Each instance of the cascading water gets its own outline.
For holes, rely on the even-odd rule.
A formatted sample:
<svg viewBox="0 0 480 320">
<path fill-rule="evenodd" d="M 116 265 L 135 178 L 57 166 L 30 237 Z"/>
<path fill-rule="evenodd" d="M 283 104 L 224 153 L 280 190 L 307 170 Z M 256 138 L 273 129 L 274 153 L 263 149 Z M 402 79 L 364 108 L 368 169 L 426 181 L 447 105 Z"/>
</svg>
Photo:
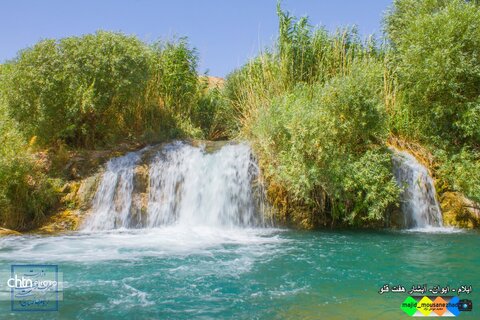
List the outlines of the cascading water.
<svg viewBox="0 0 480 320">
<path fill-rule="evenodd" d="M 144 159 L 149 153 L 144 150 L 111 160 L 107 165 L 106 170 L 94 199 L 92 212 L 85 222 L 83 230 L 105 230 L 123 228 L 151 228 L 169 225 L 219 227 L 249 227 L 262 225 L 261 218 L 252 188 L 252 183 L 258 173 L 258 169 L 253 159 L 249 146 L 245 144 L 228 144 L 213 153 L 207 153 L 204 147 L 195 147 L 182 141 L 166 145 L 155 153 L 151 159 Z M 136 168 L 146 160 L 148 164 L 148 186 L 146 186 L 146 201 L 139 215 L 132 204 L 136 195 L 135 180 Z"/>
<path fill-rule="evenodd" d="M 86 222 L 85 229 L 89 230 L 110 229 L 114 229 L 129 226 L 130 212 L 132 202 L 133 180 L 135 168 L 141 159 L 141 152 L 132 152 L 122 157 L 114 158 L 107 163 L 106 170 L 93 200 L 93 213 Z"/>
<path fill-rule="evenodd" d="M 426 168 L 417 161 L 413 156 L 406 152 L 400 151 L 394 151 L 393 161 L 394 165 L 394 175 L 398 183 L 403 190 L 401 197 L 401 209 L 403 213 L 404 221 L 404 226 L 408 228 L 417 228 L 442 227 L 442 215 L 440 207 L 436 198 L 436 192 L 433 181 Z"/>
<path fill-rule="evenodd" d="M 176 222 L 183 225 L 234 226 L 246 226 L 253 225 L 255 208 L 252 193 L 252 174 L 255 174 L 255 167 L 251 160 L 251 153 L 248 145 L 226 145 L 215 153 L 207 154 L 203 149 L 194 147 L 181 143 L 176 143 L 166 147 L 155 157 L 150 169 L 150 187 L 148 209 L 148 228 Z"/>
</svg>

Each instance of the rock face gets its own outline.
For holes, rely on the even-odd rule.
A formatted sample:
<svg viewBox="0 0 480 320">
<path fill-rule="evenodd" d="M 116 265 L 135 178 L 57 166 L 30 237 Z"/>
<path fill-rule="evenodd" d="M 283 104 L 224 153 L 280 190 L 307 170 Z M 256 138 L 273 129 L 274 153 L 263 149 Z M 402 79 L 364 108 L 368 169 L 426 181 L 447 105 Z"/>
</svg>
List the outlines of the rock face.
<svg viewBox="0 0 480 320">
<path fill-rule="evenodd" d="M 118 225 L 127 225 L 131 228 L 138 228 L 150 225 L 152 216 L 170 216 L 170 212 L 176 212 L 185 208 L 177 209 L 177 203 L 172 203 L 167 213 L 155 213 L 162 208 L 157 208 L 159 203 L 165 201 L 165 196 L 159 190 L 163 190 L 165 185 L 152 184 L 152 177 L 159 172 L 152 170 L 152 163 L 156 157 L 162 156 L 165 161 L 171 161 L 161 150 L 170 145 L 166 143 L 148 147 L 132 152 L 139 155 L 128 176 L 130 180 L 128 189 L 129 198 L 125 201 L 118 189 L 126 186 L 120 179 L 112 190 L 112 208 L 106 208 L 106 217 L 112 216 L 111 212 L 125 212 L 125 216 L 116 216 L 112 222 L 114 228 Z M 81 179 L 70 181 L 63 187 L 62 192 L 66 195 L 61 199 L 62 206 L 57 213 L 49 217 L 44 225 L 36 231 L 49 234 L 78 230 L 83 227 L 87 218 L 91 216 L 94 210 L 94 201 L 106 172 L 107 165 L 101 164 L 95 169 L 90 169 L 91 174 Z M 439 200 L 445 226 L 453 226 L 465 228 L 478 228 L 480 224 L 480 206 L 456 192 L 445 192 L 440 194 Z M 279 191 L 269 189 L 264 190 L 252 182 L 251 189 L 254 200 L 259 202 L 254 207 L 266 206 L 266 198 L 270 199 L 270 204 L 279 209 L 274 213 L 270 206 L 260 210 L 263 214 L 262 220 L 275 216 L 275 221 L 282 223 L 282 216 L 285 220 L 289 214 L 288 209 L 288 199 Z M 229 143 L 225 141 L 190 141 L 185 143 L 196 148 L 201 147 L 205 156 L 213 156 Z M 389 213 L 388 219 L 390 228 L 405 228 L 405 215 L 400 208 L 393 208 Z M 297 226 L 306 229 L 312 228 L 315 223 L 314 218 L 319 215 L 306 209 L 301 217 L 301 221 L 297 221 Z M 180 175 L 179 181 L 172 183 L 172 195 L 180 191 L 178 187 L 184 183 Z M 0 229 L 0 236 L 17 234 L 14 230 Z M 195 194 L 211 186 L 206 185 L 195 191 L 191 190 L 188 194 Z M 224 158 L 208 170 L 218 170 L 220 164 L 224 163 Z M 178 173 L 178 168 L 171 163 L 172 174 Z M 191 160 L 193 164 L 203 160 L 201 156 Z M 111 160 L 124 155 L 116 153 L 112 153 Z M 175 220 L 179 217 L 172 213 L 171 218 Z M 272 192 L 277 196 L 272 198 Z M 127 205 L 126 210 L 120 210 Z M 249 162 L 245 158 L 242 162 Z M 157 191 L 151 191 L 155 187 Z M 189 156 L 182 160 L 186 161 Z"/>
<path fill-rule="evenodd" d="M 36 230 L 37 232 L 49 234 L 53 234 L 77 230 L 83 225 L 84 221 L 92 212 L 95 197 L 105 172 L 106 155 L 110 155 L 111 159 L 124 155 L 117 152 L 102 151 L 100 156 L 96 153 L 92 156 L 95 158 L 96 168 L 84 164 L 87 163 L 91 164 L 93 160 L 85 158 L 80 163 L 68 166 L 74 168 L 83 165 L 83 178 L 73 177 L 77 179 L 67 182 L 61 191 L 65 194 L 61 200 L 62 205 L 60 211 L 49 217 L 42 227 Z M 139 225 L 145 220 L 146 209 L 148 201 L 148 168 L 147 164 L 149 160 L 162 145 L 145 148 L 143 154 L 141 161 L 135 168 L 133 175 L 133 180 L 134 196 L 131 203 L 132 219 L 136 221 Z M 115 206 L 121 206 L 122 199 L 118 198 L 113 201 Z M 127 151 L 132 151 L 131 149 L 123 148 Z M 144 146 L 139 145 L 139 148 Z"/>
<path fill-rule="evenodd" d="M 441 203 L 445 225 L 464 228 L 480 228 L 480 206 L 474 202 L 466 198 L 462 194 L 455 192 L 445 192 L 441 198 Z"/>
<path fill-rule="evenodd" d="M 153 159 L 167 144 L 160 144 L 147 147 L 137 152 L 140 158 L 134 166 L 131 183 L 131 199 L 124 203 L 124 198 L 116 196 L 112 199 L 115 207 L 115 211 L 122 211 L 123 206 L 128 212 L 128 225 L 133 228 L 147 225 L 147 220 L 150 186 L 150 165 Z M 45 232 L 49 231 L 56 232 L 61 231 L 63 226 L 65 230 L 74 230 L 82 226 L 83 220 L 92 213 L 94 202 L 95 194 L 100 186 L 102 178 L 105 173 L 105 168 L 103 167 L 93 175 L 82 180 L 78 183 L 72 183 L 68 188 L 70 192 L 64 198 L 64 202 L 68 204 L 68 207 L 74 209 L 64 211 L 59 214 L 46 226 L 40 229 Z M 187 143 L 195 147 L 202 147 L 207 154 L 213 153 L 219 150 L 229 142 L 225 141 L 208 141 L 194 140 Z M 118 221 L 112 222 L 115 224 L 122 224 L 125 217 L 120 217 Z M 66 222 L 60 225 L 59 222 L 62 218 L 72 222 L 70 223 Z M 120 180 L 117 189 L 125 187 Z M 112 190 L 115 194 L 119 194 L 119 190 Z M 105 207 L 100 210 L 110 210 Z"/>
<path fill-rule="evenodd" d="M 37 230 L 39 233 L 54 234 L 64 232 L 77 230 L 80 226 L 87 213 L 91 207 L 93 198 L 97 189 L 99 182 L 104 170 L 102 168 L 95 174 L 80 181 L 74 181 L 67 183 L 64 187 L 64 191 L 66 194 L 61 200 L 63 207 L 61 211 L 49 217 L 44 225 Z"/>
<path fill-rule="evenodd" d="M 62 166 L 62 171 L 65 177 L 70 179 L 63 187 L 61 191 L 63 195 L 58 211 L 48 218 L 43 226 L 34 231 L 42 233 L 55 233 L 66 232 L 76 230 L 81 226 L 83 221 L 90 211 L 92 206 L 92 202 L 100 181 L 105 170 L 104 165 L 109 159 L 120 156 L 130 151 L 135 151 L 146 146 L 140 143 L 132 142 L 117 145 L 114 149 L 106 150 L 86 150 L 74 152 L 70 152 L 66 157 L 65 161 L 58 161 Z"/>
<path fill-rule="evenodd" d="M 140 227 L 146 224 L 149 188 L 149 170 L 147 164 L 143 164 L 135 168 L 133 180 L 133 192 L 131 212 L 132 225 Z"/>
<path fill-rule="evenodd" d="M 0 228 L 0 237 L 5 236 L 17 235 L 21 235 L 21 233 L 14 230 L 4 228 Z"/>
</svg>

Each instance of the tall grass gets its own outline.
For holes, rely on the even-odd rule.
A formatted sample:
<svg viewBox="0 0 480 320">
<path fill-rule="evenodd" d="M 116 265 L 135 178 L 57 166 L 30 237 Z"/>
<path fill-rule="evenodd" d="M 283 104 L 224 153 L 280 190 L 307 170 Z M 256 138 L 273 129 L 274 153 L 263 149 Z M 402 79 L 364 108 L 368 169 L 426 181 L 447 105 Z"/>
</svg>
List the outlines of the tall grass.
<svg viewBox="0 0 480 320">
<path fill-rule="evenodd" d="M 279 33 L 277 43 L 228 77 L 225 92 L 231 108 L 237 116 L 237 121 L 231 119 L 232 130 L 251 140 L 258 154 L 269 188 L 270 201 L 277 204 L 277 218 L 305 227 L 312 227 L 322 224 L 364 224 L 381 222 L 387 210 L 396 203 L 398 193 L 390 169 L 390 156 L 384 145 L 388 131 L 386 103 L 393 104 L 393 87 L 391 76 L 385 69 L 384 54 L 370 37 L 367 41 L 361 41 L 355 28 L 344 28 L 330 35 L 324 28 L 312 28 L 306 18 L 296 19 L 278 7 Z M 362 170 L 367 164 L 371 170 Z"/>
<path fill-rule="evenodd" d="M 296 19 L 285 12 L 283 12 L 278 4 L 277 9 L 279 20 L 279 34 L 278 39 L 274 47 L 265 51 L 241 68 L 228 76 L 225 92 L 238 118 L 237 123 L 242 127 L 248 126 L 248 121 L 254 118 L 259 106 L 269 102 L 274 97 L 289 91 L 299 84 L 306 84 L 323 83 L 338 75 L 349 75 L 355 60 L 376 57 L 382 54 L 371 37 L 366 42 L 362 42 L 355 27 L 336 30 L 335 34 L 330 34 L 323 27 L 315 28 L 311 27 L 306 18 Z"/>
</svg>

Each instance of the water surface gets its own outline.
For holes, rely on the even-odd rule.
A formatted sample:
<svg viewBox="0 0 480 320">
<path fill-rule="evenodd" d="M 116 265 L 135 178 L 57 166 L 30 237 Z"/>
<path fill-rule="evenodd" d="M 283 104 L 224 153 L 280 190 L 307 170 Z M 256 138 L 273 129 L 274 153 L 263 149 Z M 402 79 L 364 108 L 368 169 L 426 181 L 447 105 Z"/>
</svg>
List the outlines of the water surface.
<svg viewBox="0 0 480 320">
<path fill-rule="evenodd" d="M 478 319 L 479 284 L 480 238 L 477 232 L 406 232 L 380 231 L 372 232 L 330 231 L 306 232 L 272 229 L 220 229 L 204 227 L 176 227 L 150 229 L 124 230 L 90 233 L 85 232 L 61 236 L 30 236 L 0 238 L 0 269 L 8 271 L 11 263 L 45 263 L 58 264 L 66 281 L 63 301 L 58 312 L 40 313 L 11 313 L 9 303 L 2 303 L 0 313 L 14 319 L 345 319 L 407 319 L 399 307 L 408 294 L 378 294 L 379 288 L 386 283 L 410 287 L 415 284 L 450 286 L 472 285 L 473 293 L 459 296 L 473 300 L 474 312 L 460 314 L 461 318 Z"/>
</svg>

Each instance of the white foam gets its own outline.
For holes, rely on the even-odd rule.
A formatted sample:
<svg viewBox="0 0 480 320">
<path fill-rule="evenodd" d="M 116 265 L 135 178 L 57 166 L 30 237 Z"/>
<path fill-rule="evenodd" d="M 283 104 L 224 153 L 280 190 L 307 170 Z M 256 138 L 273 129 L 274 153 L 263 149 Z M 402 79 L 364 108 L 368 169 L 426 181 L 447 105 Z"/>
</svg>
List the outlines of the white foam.
<svg viewBox="0 0 480 320">
<path fill-rule="evenodd" d="M 408 232 L 429 233 L 443 233 L 441 234 L 450 233 L 462 233 L 466 231 L 463 229 L 458 228 L 454 227 L 440 227 L 428 226 L 426 227 L 418 228 L 414 228 L 403 230 L 404 232 Z"/>
<path fill-rule="evenodd" d="M 264 245 L 277 243 L 285 241 L 278 236 L 278 230 L 274 229 L 236 228 L 215 228 L 202 226 L 196 227 L 189 227 L 174 225 L 159 228 L 86 232 L 79 232 L 68 235 L 56 236 L 26 236 L 6 237 L 0 239 L 0 259 L 11 261 L 72 261 L 79 262 L 141 259 L 145 257 L 190 255 L 194 254 L 211 255 L 211 251 L 216 249 L 221 250 L 226 246 L 246 247 L 246 250 L 265 250 Z"/>
</svg>

